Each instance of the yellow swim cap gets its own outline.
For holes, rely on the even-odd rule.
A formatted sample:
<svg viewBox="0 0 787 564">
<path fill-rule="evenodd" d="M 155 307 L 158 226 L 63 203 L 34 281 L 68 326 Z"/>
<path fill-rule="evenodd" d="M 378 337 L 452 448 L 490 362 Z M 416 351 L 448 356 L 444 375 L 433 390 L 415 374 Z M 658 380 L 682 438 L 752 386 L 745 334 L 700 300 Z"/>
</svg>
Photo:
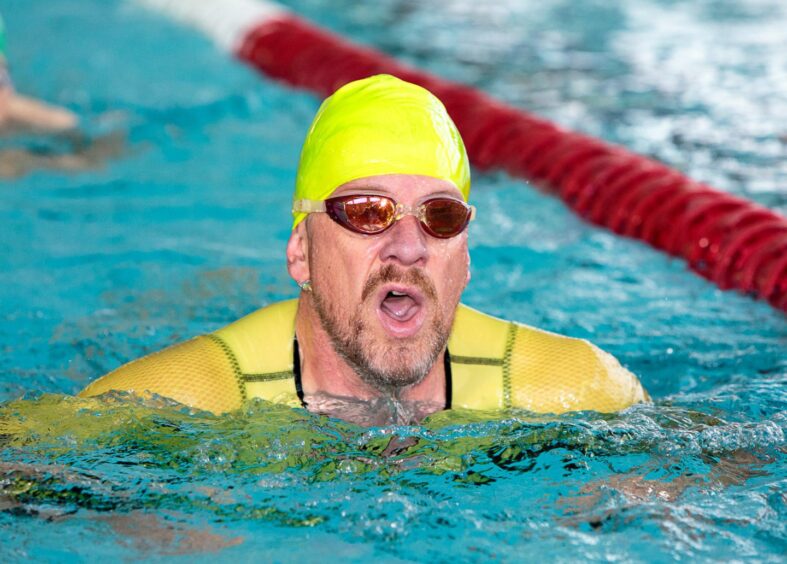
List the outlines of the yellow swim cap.
<svg viewBox="0 0 787 564">
<path fill-rule="evenodd" d="M 427 90 L 389 75 L 377 75 L 344 85 L 322 103 L 308 132 L 302 149 L 296 181 L 294 199 L 325 200 L 338 187 L 354 179 L 385 174 L 410 174 L 430 176 L 453 183 L 467 201 L 470 188 L 470 175 L 468 159 L 461 136 L 442 103 Z M 306 217 L 306 213 L 294 212 L 293 229 Z"/>
</svg>

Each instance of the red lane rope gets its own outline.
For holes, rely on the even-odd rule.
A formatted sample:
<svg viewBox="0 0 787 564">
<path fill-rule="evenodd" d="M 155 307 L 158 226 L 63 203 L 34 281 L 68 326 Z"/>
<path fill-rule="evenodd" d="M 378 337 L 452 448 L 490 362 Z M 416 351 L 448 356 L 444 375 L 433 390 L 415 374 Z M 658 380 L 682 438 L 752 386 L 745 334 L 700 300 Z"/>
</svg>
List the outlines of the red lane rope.
<svg viewBox="0 0 787 564">
<path fill-rule="evenodd" d="M 236 55 L 267 75 L 326 97 L 347 82 L 380 73 L 389 73 L 429 89 L 442 100 L 464 138 L 471 161 L 480 169 L 499 168 L 554 192 L 585 219 L 629 237 L 639 238 L 670 254 L 684 258 L 692 269 L 724 288 L 735 288 L 766 300 L 779 309 L 787 312 L 787 235 L 787 219 L 762 206 L 696 182 L 666 165 L 597 139 L 569 131 L 525 111 L 507 105 L 465 85 L 453 83 L 406 66 L 377 51 L 356 45 L 292 15 L 265 21 L 247 34 Z"/>
</svg>

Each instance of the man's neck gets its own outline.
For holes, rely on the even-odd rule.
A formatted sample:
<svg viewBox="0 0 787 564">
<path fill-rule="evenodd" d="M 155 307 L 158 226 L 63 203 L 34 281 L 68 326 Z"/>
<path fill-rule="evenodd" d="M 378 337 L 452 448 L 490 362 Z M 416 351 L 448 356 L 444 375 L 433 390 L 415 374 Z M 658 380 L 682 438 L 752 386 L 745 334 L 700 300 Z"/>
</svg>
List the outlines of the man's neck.
<svg viewBox="0 0 787 564">
<path fill-rule="evenodd" d="M 396 402 L 405 402 L 436 406 L 430 412 L 444 408 L 446 403 L 446 376 L 444 366 L 444 352 L 440 354 L 433 366 L 421 382 L 404 388 L 387 391 L 381 391 L 363 381 L 355 371 L 335 350 L 328 334 L 323 328 L 318 315 L 311 303 L 310 298 L 300 300 L 295 322 L 296 335 L 299 347 L 302 390 L 305 396 L 321 396 L 366 401 L 386 399 Z"/>
</svg>

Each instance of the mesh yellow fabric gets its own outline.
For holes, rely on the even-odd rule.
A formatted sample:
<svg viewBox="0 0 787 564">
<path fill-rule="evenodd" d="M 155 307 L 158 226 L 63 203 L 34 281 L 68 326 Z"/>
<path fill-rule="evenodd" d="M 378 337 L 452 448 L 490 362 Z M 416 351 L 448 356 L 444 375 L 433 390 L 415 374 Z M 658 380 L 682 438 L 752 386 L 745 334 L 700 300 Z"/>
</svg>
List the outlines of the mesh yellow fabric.
<svg viewBox="0 0 787 564">
<path fill-rule="evenodd" d="M 302 405 L 295 389 L 294 378 L 293 374 L 287 375 L 289 376 L 267 381 L 255 381 L 247 379 L 244 380 L 248 397 L 253 399 L 258 398 L 278 404 L 288 405 L 291 407 L 301 407 Z"/>
<path fill-rule="evenodd" d="M 521 408 L 540 413 L 562 413 L 570 411 L 591 410 L 602 412 L 614 412 L 649 399 L 637 378 L 619 364 L 615 358 L 586 341 L 562 336 L 520 324 L 504 321 L 461 305 L 458 309 L 448 347 L 451 354 L 453 383 L 452 406 L 474 409 L 497 409 L 511 407 Z"/>
<path fill-rule="evenodd" d="M 173 399 L 183 404 L 216 413 L 222 413 L 238 408 L 245 398 L 245 392 L 239 381 L 240 373 L 232 354 L 220 339 L 210 336 L 201 336 L 131 362 L 93 382 L 78 395 L 85 397 L 96 396 L 111 390 L 128 391 L 143 396 L 155 394 Z"/>
<path fill-rule="evenodd" d="M 580 410 L 614 412 L 649 399 L 636 377 L 620 365 L 616 359 L 584 340 L 569 338 L 526 326 L 500 320 L 460 304 L 448 344 L 452 369 L 452 406 L 474 409 L 522 408 L 541 413 L 561 413 Z M 157 394 L 194 407 L 220 413 L 237 409 L 246 398 L 256 398 L 298 406 L 299 402 L 295 390 L 293 368 L 293 339 L 297 300 L 276 303 L 253 313 L 211 335 L 199 337 L 127 364 L 90 384 L 80 395 L 95 396 L 111 390 L 129 391 L 142 395 Z"/>
<path fill-rule="evenodd" d="M 448 344 L 451 360 L 452 382 L 452 406 L 473 409 L 498 409 L 503 407 L 502 363 L 505 352 L 508 323 L 460 304 L 456 312 L 454 323 Z"/>
<path fill-rule="evenodd" d="M 570 411 L 591 410 L 602 412 L 614 412 L 649 399 L 637 378 L 630 372 L 621 366 L 615 358 L 586 341 L 566 337 L 512 323 L 502 369 L 504 405 L 518 407 L 541 413 L 562 413 Z"/>
<path fill-rule="evenodd" d="M 241 372 L 247 375 L 262 375 L 269 379 L 277 374 L 291 378 L 293 373 L 293 339 L 295 332 L 295 320 L 298 300 L 286 300 L 269 305 L 246 316 L 215 332 L 216 336 L 226 343 L 237 360 Z"/>
<path fill-rule="evenodd" d="M 295 332 L 294 325 L 298 300 L 288 300 L 271 304 L 248 315 L 223 328 L 216 331 L 214 335 L 222 340 L 232 351 L 240 370 L 242 382 L 249 398 L 258 398 L 277 403 L 300 406 L 294 382 L 293 361 L 293 344 Z"/>
</svg>

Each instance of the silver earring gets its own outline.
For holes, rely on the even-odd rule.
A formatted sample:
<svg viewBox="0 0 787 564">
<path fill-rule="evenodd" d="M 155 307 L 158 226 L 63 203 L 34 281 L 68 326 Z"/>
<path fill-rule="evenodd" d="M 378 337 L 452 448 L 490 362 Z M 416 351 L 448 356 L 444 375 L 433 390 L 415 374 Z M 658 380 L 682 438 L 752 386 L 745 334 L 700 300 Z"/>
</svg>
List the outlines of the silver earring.
<svg viewBox="0 0 787 564">
<path fill-rule="evenodd" d="M 312 285 L 311 280 L 305 280 L 305 281 L 298 283 L 298 285 L 302 291 L 307 292 L 311 292 L 312 290 Z"/>
</svg>

